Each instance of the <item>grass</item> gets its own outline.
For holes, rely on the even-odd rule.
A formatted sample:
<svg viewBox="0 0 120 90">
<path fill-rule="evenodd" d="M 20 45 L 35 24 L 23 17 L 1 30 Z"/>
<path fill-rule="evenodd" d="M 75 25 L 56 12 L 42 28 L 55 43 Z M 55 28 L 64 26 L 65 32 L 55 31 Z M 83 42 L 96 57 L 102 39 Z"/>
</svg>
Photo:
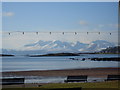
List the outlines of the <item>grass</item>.
<svg viewBox="0 0 120 90">
<path fill-rule="evenodd" d="M 48 84 L 46 85 L 40 87 L 42 88 L 81 88 L 79 87 L 86 88 L 118 88 L 118 81 L 112 81 L 108 82 L 104 82 L 90 83 L 56 83 L 54 84 L 50 83 L 52 84 Z"/>
<path fill-rule="evenodd" d="M 91 83 L 52 83 L 44 85 L 40 87 L 28 88 L 5 88 L 1 90 L 58 90 L 59 88 L 59 90 L 71 88 L 74 88 L 74 89 L 75 90 L 75 89 L 76 88 L 79 88 L 77 89 L 76 90 L 80 90 L 82 88 L 81 90 L 85 90 L 86 90 L 87 87 L 89 90 L 96 90 L 97 88 L 97 90 L 102 88 L 102 90 L 108 90 L 106 89 L 113 90 L 119 90 L 118 87 L 119 89 L 118 84 L 120 82 L 116 81 L 111 81 L 107 82 L 103 82 Z"/>
</svg>

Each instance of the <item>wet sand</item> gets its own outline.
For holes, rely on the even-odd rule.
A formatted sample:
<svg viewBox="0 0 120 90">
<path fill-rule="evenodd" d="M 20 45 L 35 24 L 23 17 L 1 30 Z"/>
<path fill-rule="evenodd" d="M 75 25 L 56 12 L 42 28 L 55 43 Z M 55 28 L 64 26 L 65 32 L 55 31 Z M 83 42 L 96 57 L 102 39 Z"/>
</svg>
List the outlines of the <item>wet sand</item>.
<svg viewBox="0 0 120 90">
<path fill-rule="evenodd" d="M 57 70 L 40 70 L 26 71 L 21 71 L 7 72 L 2 72 L 2 75 L 5 76 L 64 76 L 75 75 L 73 76 L 78 75 L 86 75 L 94 77 L 106 77 L 108 75 L 116 75 L 120 74 L 119 72 L 120 68 L 89 68 L 85 69 L 71 69 Z"/>
</svg>

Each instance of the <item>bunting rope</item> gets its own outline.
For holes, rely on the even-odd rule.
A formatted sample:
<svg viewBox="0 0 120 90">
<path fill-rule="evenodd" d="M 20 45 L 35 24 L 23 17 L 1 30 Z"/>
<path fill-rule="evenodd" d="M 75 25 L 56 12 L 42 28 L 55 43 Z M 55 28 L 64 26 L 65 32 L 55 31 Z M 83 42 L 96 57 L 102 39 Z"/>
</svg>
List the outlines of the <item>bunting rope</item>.
<svg viewBox="0 0 120 90">
<path fill-rule="evenodd" d="M 84 33 L 88 34 L 93 33 L 100 34 L 98 35 L 105 33 L 111 35 L 113 34 L 111 33 L 119 33 L 117 31 L 113 32 L 30 32 L 24 31 L 26 32 L 22 31 L 16 31 L 10 32 L 6 31 L 8 32 L 2 32 L 2 34 L 6 34 L 10 35 L 14 33 L 20 33 L 24 35 L 24 34 L 29 33 L 35 33 L 37 35 L 41 33 L 47 33 L 51 35 L 51 34 L 56 33 L 56 34 L 59 33 L 64 34 L 62 35 L 69 33 L 74 33 L 72 34 L 76 35 L 80 33 Z"/>
</svg>

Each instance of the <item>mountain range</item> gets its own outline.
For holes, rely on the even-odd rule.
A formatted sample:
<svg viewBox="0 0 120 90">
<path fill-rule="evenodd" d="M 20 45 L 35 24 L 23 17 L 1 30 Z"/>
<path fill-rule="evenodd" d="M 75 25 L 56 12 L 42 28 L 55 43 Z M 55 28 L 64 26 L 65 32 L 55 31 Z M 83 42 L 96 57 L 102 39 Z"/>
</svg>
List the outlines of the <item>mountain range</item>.
<svg viewBox="0 0 120 90">
<path fill-rule="evenodd" d="M 110 53 L 114 54 L 112 53 L 116 54 L 120 54 L 120 46 L 114 46 L 116 47 L 111 47 L 101 50 L 100 53 L 108 53 L 106 54 Z"/>
<path fill-rule="evenodd" d="M 67 42 L 63 41 L 65 42 L 58 40 L 48 41 L 44 41 L 41 40 L 37 41 L 37 42 L 25 45 L 24 46 L 19 49 L 21 50 L 13 50 L 3 49 L 2 52 L 4 54 L 39 54 L 54 53 L 69 52 L 78 52 L 76 53 L 83 52 L 95 52 L 100 51 L 109 47 L 113 47 L 116 45 L 112 43 L 107 41 L 101 40 L 97 40 L 92 42 L 88 44 L 79 42 L 80 41 L 74 42 L 69 42 L 65 41 Z"/>
</svg>

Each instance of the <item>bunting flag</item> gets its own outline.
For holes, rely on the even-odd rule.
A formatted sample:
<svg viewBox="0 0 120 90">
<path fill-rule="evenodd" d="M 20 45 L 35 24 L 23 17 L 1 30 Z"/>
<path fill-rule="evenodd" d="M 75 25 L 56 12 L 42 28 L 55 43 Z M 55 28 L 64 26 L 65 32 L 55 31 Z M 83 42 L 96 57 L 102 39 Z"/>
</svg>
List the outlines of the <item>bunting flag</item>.
<svg viewBox="0 0 120 90">
<path fill-rule="evenodd" d="M 119 33 L 117 32 L 30 32 L 18 31 L 15 31 L 11 32 L 2 32 L 2 34 L 6 34 L 10 35 L 14 33 L 22 33 L 24 35 L 26 33 L 36 33 L 36 35 L 40 34 L 41 33 L 47 33 L 51 35 L 53 33 L 57 33 L 55 34 L 59 33 L 63 34 L 63 35 L 67 33 L 74 33 L 72 34 L 76 35 L 80 33 L 86 33 L 87 35 L 90 34 L 94 33 L 99 34 L 99 35 L 104 33 L 107 34 L 112 35 L 112 33 Z"/>
</svg>

